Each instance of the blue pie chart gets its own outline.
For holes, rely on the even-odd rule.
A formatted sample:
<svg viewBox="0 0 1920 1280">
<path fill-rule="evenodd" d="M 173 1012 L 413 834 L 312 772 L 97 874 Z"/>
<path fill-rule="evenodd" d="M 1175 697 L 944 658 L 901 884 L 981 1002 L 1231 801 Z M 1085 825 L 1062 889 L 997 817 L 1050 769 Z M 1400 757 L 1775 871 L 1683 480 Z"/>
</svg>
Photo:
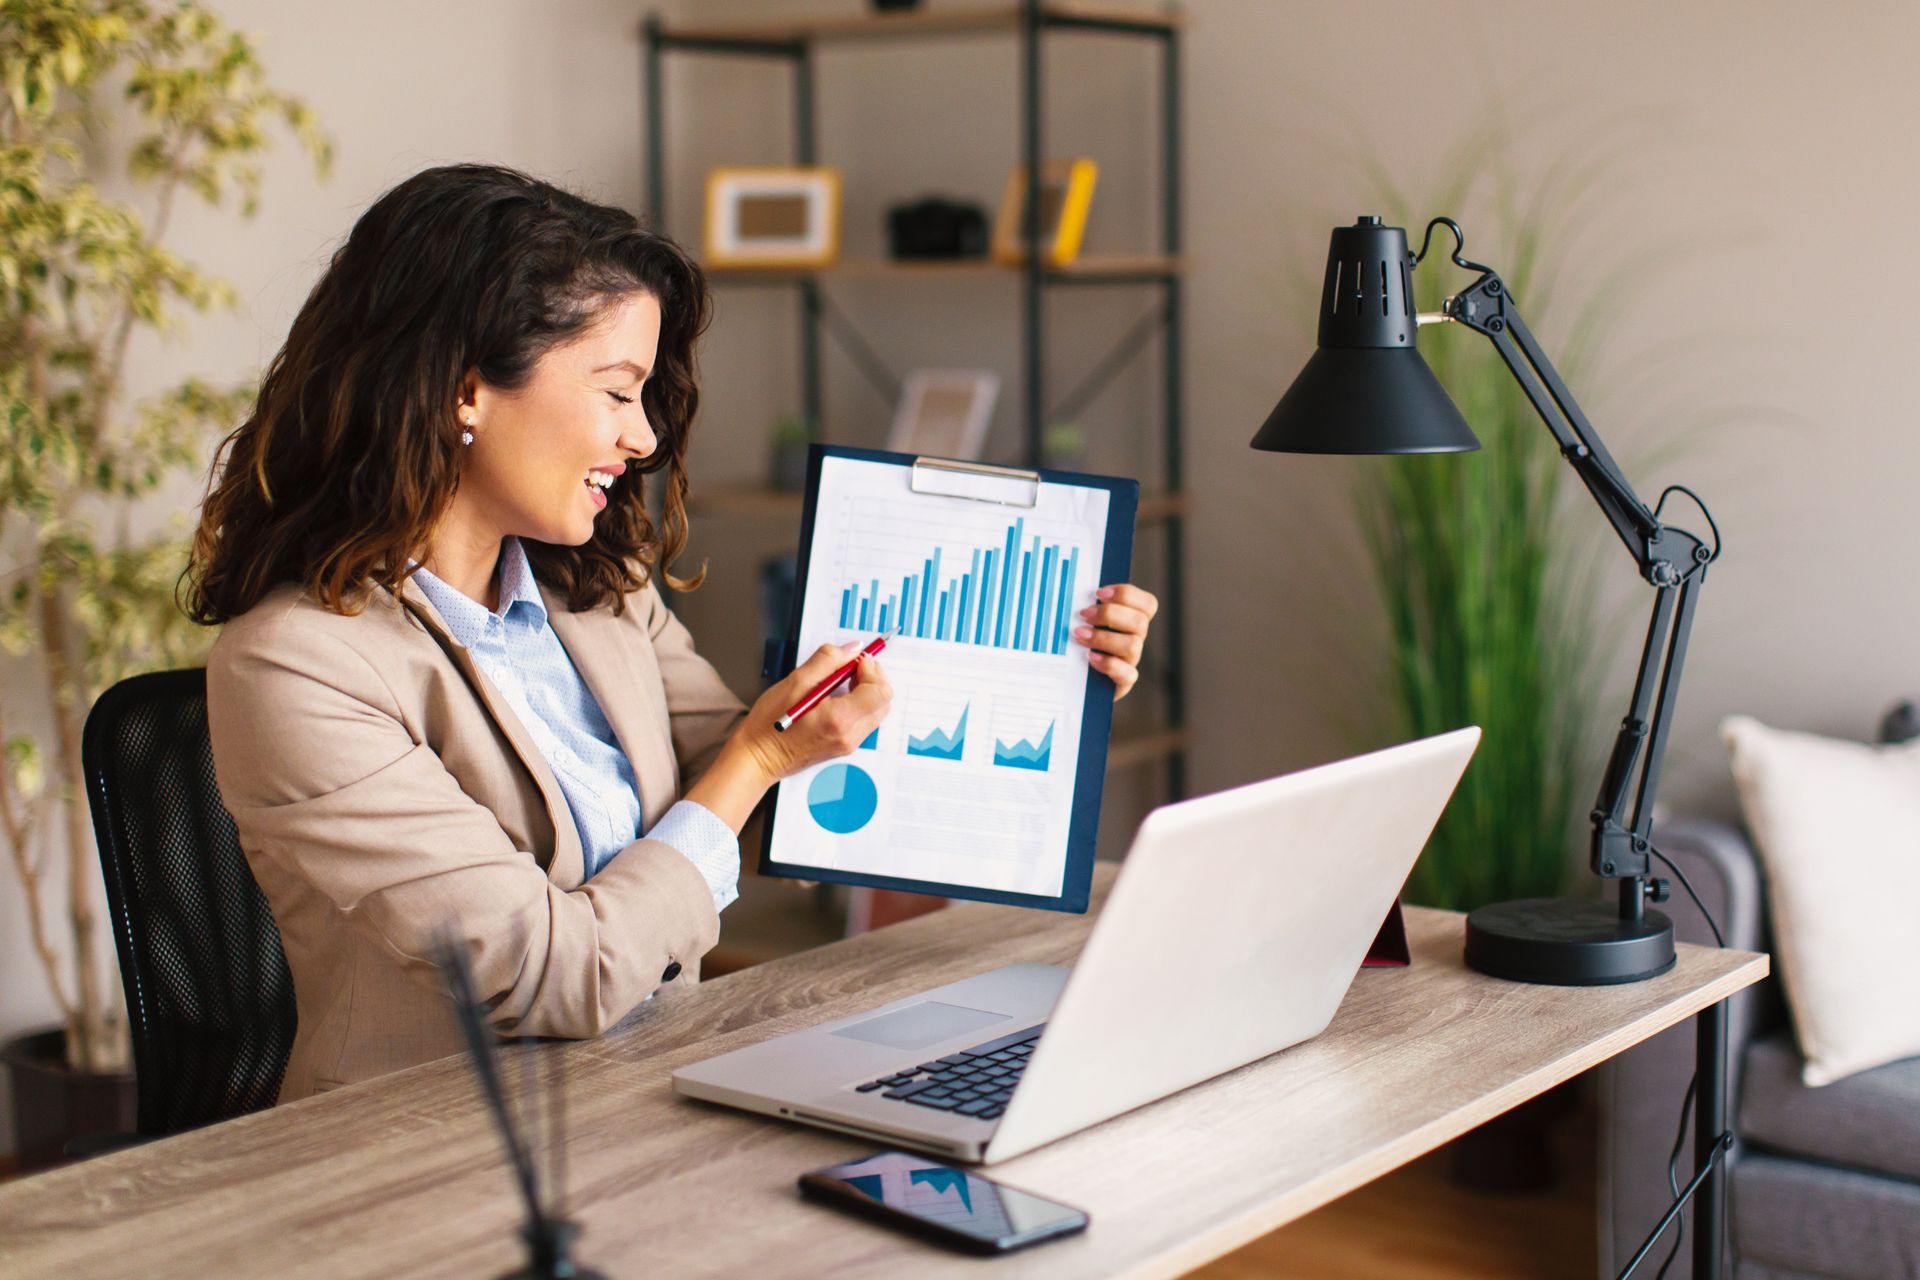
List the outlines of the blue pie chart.
<svg viewBox="0 0 1920 1280">
<path fill-rule="evenodd" d="M 808 807 L 815 821 L 826 830 L 838 834 L 848 834 L 859 830 L 871 820 L 876 810 L 878 795 L 875 783 L 867 772 L 853 765 L 841 763 L 828 766 L 816 774 L 808 789 Z"/>
</svg>

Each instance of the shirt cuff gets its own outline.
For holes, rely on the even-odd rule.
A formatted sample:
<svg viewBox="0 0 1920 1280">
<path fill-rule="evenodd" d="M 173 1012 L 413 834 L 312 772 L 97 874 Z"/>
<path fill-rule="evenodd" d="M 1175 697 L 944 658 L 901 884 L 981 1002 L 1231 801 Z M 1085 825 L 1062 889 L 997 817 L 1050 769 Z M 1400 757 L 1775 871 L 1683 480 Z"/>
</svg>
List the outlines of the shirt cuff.
<svg viewBox="0 0 1920 1280">
<path fill-rule="evenodd" d="M 737 899 L 740 862 L 738 838 L 729 826 L 698 802 L 682 800 L 674 804 L 646 834 L 647 838 L 662 841 L 693 862 L 707 882 L 712 893 L 717 913 Z"/>
</svg>

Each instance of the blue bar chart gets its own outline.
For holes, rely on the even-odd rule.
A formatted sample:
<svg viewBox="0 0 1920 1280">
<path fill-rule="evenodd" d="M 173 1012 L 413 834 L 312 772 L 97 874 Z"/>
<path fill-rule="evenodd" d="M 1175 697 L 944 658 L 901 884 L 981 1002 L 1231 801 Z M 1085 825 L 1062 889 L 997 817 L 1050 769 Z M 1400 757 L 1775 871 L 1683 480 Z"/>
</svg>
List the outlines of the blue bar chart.
<svg viewBox="0 0 1920 1280">
<path fill-rule="evenodd" d="M 902 636 L 1026 652 L 1057 655 L 1067 652 L 1071 613 L 1080 562 L 1079 550 L 1027 533 L 1024 516 L 1009 524 L 999 545 L 988 548 L 933 548 L 921 560 L 917 570 L 885 583 L 876 577 L 844 584 L 839 591 L 839 627 L 886 631 L 897 628 Z M 954 552 L 943 567 L 944 552 Z"/>
</svg>

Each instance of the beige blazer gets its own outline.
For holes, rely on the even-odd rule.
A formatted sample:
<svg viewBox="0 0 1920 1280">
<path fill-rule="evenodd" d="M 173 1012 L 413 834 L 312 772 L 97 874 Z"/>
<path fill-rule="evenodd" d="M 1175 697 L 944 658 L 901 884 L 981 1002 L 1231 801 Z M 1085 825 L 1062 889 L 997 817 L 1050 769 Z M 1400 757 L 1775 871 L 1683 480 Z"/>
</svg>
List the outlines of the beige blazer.
<svg viewBox="0 0 1920 1280">
<path fill-rule="evenodd" d="M 692 982 L 719 929 L 710 889 L 693 862 L 661 841 L 638 839 L 584 885 L 582 848 L 564 795 L 527 731 L 412 581 L 397 596 L 379 589 L 359 616 L 333 614 L 288 585 L 224 627 L 208 660 L 208 714 L 217 779 L 246 855 L 277 919 L 294 983 L 299 1025 L 280 1095 L 282 1102 L 447 1055 L 462 1048 L 431 957 L 435 937 L 449 930 L 470 956 L 478 994 L 503 1032 L 586 1038 L 607 1029 L 666 981 Z M 542 588 L 552 627 L 608 719 L 635 770 L 648 830 L 715 755 L 744 712 L 651 585 L 629 597 L 623 617 L 603 608 L 576 614 Z"/>
</svg>

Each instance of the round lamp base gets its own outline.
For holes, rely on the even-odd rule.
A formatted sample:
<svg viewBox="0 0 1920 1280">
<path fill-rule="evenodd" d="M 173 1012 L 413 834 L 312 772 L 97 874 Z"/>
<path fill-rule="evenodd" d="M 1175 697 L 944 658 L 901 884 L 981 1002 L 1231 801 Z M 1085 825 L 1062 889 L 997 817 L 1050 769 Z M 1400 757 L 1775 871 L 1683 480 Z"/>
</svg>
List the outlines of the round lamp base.
<svg viewBox="0 0 1920 1280">
<path fill-rule="evenodd" d="M 1470 968 L 1492 976 L 1535 984 L 1577 986 L 1612 985 L 1646 980 L 1668 971 L 1676 963 L 1672 922 L 1662 913 L 1648 909 L 1640 921 L 1622 921 L 1617 906 L 1608 902 L 1565 899 L 1528 899 L 1495 904 L 1475 910 L 1467 916 L 1465 958 Z"/>
</svg>

